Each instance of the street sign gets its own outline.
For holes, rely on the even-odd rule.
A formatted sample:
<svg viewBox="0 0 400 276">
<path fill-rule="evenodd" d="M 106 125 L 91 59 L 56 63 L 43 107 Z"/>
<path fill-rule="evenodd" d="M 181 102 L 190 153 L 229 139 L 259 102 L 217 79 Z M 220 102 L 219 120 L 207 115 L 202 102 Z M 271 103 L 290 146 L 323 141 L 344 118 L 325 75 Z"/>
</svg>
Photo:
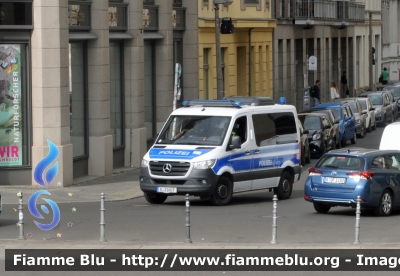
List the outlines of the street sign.
<svg viewBox="0 0 400 276">
<path fill-rule="evenodd" d="M 309 69 L 307 70 L 312 71 L 316 71 L 317 69 L 317 58 L 314 56 L 310 56 L 309 61 Z"/>
</svg>

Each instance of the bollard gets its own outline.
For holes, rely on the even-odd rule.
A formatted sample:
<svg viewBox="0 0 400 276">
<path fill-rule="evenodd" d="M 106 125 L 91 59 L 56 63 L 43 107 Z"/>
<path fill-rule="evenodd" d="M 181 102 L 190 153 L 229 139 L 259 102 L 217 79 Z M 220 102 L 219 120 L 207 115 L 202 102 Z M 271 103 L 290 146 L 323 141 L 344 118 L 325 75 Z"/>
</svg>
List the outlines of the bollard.
<svg viewBox="0 0 400 276">
<path fill-rule="evenodd" d="M 273 214 L 272 235 L 272 239 L 270 243 L 273 244 L 277 244 L 277 220 L 277 204 L 278 198 L 277 200 L 277 195 L 274 195 L 273 198 Z"/>
<path fill-rule="evenodd" d="M 360 226 L 360 213 L 361 215 L 360 207 L 360 203 L 361 199 L 360 196 L 357 196 L 356 203 L 357 201 L 356 214 L 355 232 L 355 239 L 354 244 L 360 244 L 359 236 Z"/>
<path fill-rule="evenodd" d="M 19 229 L 19 235 L 18 239 L 20 240 L 24 240 L 26 239 L 24 235 L 24 224 L 23 207 L 23 194 L 21 191 L 18 193 L 19 201 L 19 208 L 18 206 L 19 214 L 19 223 L 18 221 Z"/>
<path fill-rule="evenodd" d="M 105 207 L 104 209 L 105 194 L 103 193 L 102 192 L 100 197 L 101 199 L 100 217 L 100 242 L 106 242 L 107 240 L 105 238 L 105 222 L 104 215 Z"/>
<path fill-rule="evenodd" d="M 185 209 L 186 215 L 186 225 L 185 223 L 186 229 L 186 236 L 185 243 L 192 243 L 192 242 L 190 238 L 190 207 L 189 194 L 186 194 L 186 211 Z"/>
</svg>

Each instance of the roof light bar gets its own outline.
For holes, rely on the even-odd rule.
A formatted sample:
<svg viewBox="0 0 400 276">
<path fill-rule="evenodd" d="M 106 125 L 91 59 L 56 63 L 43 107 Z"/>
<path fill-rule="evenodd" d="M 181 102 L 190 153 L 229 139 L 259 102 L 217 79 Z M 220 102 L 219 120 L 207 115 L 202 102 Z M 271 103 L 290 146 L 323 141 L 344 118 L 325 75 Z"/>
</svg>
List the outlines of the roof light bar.
<svg viewBox="0 0 400 276">
<path fill-rule="evenodd" d="M 194 99 L 196 100 L 192 100 L 188 101 L 186 100 L 182 102 L 182 106 L 185 107 L 193 106 L 212 107 L 240 107 L 244 105 L 243 102 L 239 101 L 227 100 L 202 100 Z"/>
</svg>

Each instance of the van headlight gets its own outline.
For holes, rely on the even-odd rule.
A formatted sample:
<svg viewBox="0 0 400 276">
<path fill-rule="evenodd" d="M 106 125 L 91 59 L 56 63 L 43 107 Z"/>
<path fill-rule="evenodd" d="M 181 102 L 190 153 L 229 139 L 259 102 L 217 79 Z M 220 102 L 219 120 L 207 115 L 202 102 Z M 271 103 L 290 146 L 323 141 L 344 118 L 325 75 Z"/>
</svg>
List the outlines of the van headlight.
<svg viewBox="0 0 400 276">
<path fill-rule="evenodd" d="M 149 163 L 149 161 L 143 158 L 141 162 L 141 167 L 148 167 Z"/>
<path fill-rule="evenodd" d="M 210 168 L 214 165 L 216 160 L 215 159 L 211 159 L 211 160 L 202 161 L 194 162 L 193 164 L 193 168 L 196 169 L 206 169 Z"/>
</svg>

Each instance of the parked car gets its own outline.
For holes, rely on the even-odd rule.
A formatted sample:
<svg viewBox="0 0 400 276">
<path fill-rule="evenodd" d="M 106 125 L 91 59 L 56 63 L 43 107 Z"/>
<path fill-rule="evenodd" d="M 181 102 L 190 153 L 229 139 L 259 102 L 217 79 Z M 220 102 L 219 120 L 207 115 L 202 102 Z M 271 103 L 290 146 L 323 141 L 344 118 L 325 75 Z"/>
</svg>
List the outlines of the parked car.
<svg viewBox="0 0 400 276">
<path fill-rule="evenodd" d="M 400 122 L 396 122 L 390 124 L 386 126 L 381 137 L 381 139 L 379 149 L 384 150 L 400 150 L 400 143 L 399 139 L 400 127 Z"/>
<path fill-rule="evenodd" d="M 367 118 L 366 119 L 366 126 L 367 132 L 371 132 L 372 128 L 374 131 L 376 128 L 376 123 L 374 110 L 375 110 L 370 99 L 366 97 L 359 97 L 358 100 L 364 113 L 365 110 Z"/>
<path fill-rule="evenodd" d="M 366 97 L 370 98 L 371 101 L 375 108 L 375 118 L 377 123 L 382 125 L 385 126 L 387 122 L 393 122 L 394 119 L 392 107 L 390 104 L 390 99 L 389 94 L 385 91 L 377 91 L 373 92 L 364 92 L 360 93 L 358 97 Z"/>
<path fill-rule="evenodd" d="M 308 135 L 309 131 L 304 129 L 304 128 L 300 120 L 298 120 L 300 132 L 301 146 L 302 144 L 301 155 L 301 165 L 304 166 L 309 163 L 311 162 L 311 158 L 310 151 Z"/>
<path fill-rule="evenodd" d="M 339 123 L 340 120 L 336 118 L 335 117 L 332 111 L 328 109 L 312 109 L 308 110 L 304 110 L 301 112 L 299 113 L 322 113 L 326 115 L 330 121 L 335 134 L 336 148 L 337 149 L 341 148 L 341 145 Z"/>
<path fill-rule="evenodd" d="M 305 113 L 301 114 L 298 114 L 298 117 L 303 126 L 305 130 L 308 130 L 308 135 L 310 151 L 311 157 L 319 157 L 326 152 L 330 150 L 335 149 L 335 135 L 331 124 L 329 120 L 325 114 L 317 113 Z"/>
<path fill-rule="evenodd" d="M 332 111 L 335 117 L 335 118 L 339 120 L 340 139 L 342 147 L 346 146 L 348 140 L 351 140 L 351 144 L 355 144 L 357 139 L 356 130 L 356 124 L 354 115 L 348 103 L 338 102 L 329 102 L 327 103 L 320 104 L 313 107 L 314 110 L 319 110 L 328 109 Z"/>
<path fill-rule="evenodd" d="M 391 85 L 389 87 L 389 85 L 378 87 L 378 90 L 391 91 L 394 97 L 395 103 L 395 109 L 397 112 L 397 119 L 400 112 L 400 83 L 397 84 Z"/>
<path fill-rule="evenodd" d="M 358 98 L 348 98 L 341 101 L 342 102 L 346 102 L 349 104 L 352 111 L 355 117 L 357 133 L 358 137 L 363 138 L 365 137 L 367 131 L 366 128 L 366 119 L 367 115 L 366 114 L 367 112 L 362 110 L 362 108 L 360 104 L 357 99 Z"/>
<path fill-rule="evenodd" d="M 315 210 L 319 213 L 327 213 L 333 206 L 348 206 L 355 207 L 357 196 L 361 196 L 361 208 L 372 208 L 377 215 L 381 215 L 385 216 L 389 215 L 394 207 L 400 206 L 400 151 L 396 150 L 375 150 L 358 148 L 350 150 L 335 150 L 325 154 L 319 159 L 315 167 L 309 169 L 309 175 L 305 183 L 305 190 L 304 199 L 313 203 Z"/>
</svg>

